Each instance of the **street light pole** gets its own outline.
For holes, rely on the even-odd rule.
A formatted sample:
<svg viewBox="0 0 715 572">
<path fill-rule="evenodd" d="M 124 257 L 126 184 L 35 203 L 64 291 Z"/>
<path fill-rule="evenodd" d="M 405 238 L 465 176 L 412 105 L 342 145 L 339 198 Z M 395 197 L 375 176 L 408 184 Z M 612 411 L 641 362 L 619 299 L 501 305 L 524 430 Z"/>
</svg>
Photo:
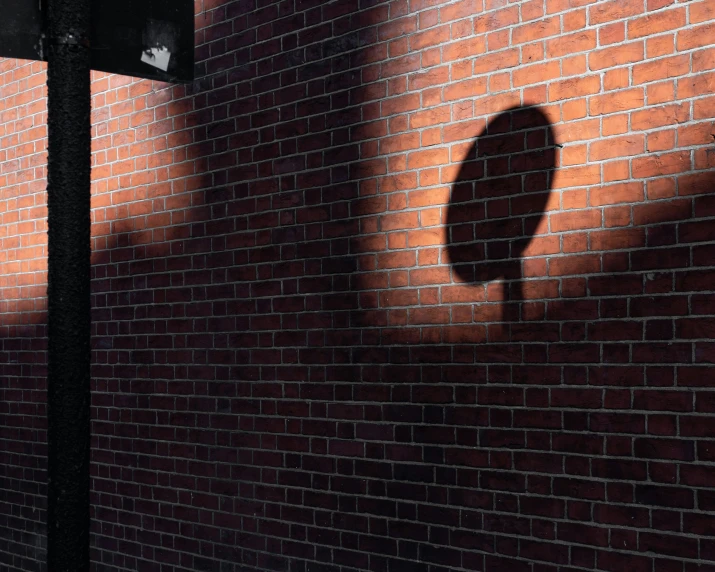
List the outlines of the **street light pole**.
<svg viewBox="0 0 715 572">
<path fill-rule="evenodd" d="M 91 149 L 90 114 L 90 0 L 48 0 L 43 45 L 47 55 L 48 119 L 48 392 L 48 487 L 47 528 L 48 542 L 47 569 L 52 572 L 89 572 L 90 408 L 90 171 Z"/>
</svg>

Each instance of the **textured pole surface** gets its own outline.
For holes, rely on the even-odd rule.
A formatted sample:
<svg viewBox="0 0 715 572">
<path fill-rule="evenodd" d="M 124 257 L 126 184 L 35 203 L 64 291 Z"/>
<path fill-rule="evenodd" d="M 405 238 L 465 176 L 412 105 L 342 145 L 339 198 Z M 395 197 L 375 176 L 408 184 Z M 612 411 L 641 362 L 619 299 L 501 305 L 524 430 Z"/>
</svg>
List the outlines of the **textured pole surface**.
<svg viewBox="0 0 715 572">
<path fill-rule="evenodd" d="M 89 557 L 90 339 L 90 56 L 86 40 L 89 36 L 89 0 L 49 0 L 46 13 L 45 44 L 48 66 L 48 413 L 48 572 L 84 572 L 89 570 Z"/>
</svg>

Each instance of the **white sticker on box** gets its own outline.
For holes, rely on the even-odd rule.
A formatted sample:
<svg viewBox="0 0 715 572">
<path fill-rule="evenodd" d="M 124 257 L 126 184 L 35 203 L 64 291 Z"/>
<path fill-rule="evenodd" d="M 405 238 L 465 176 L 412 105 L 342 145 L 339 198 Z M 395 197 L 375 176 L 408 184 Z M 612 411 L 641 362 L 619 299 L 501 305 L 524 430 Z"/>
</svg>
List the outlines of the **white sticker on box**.
<svg viewBox="0 0 715 572">
<path fill-rule="evenodd" d="M 171 55 L 170 51 L 165 47 L 155 47 L 144 51 L 142 54 L 141 61 L 159 69 L 165 72 L 167 71 Z"/>
</svg>

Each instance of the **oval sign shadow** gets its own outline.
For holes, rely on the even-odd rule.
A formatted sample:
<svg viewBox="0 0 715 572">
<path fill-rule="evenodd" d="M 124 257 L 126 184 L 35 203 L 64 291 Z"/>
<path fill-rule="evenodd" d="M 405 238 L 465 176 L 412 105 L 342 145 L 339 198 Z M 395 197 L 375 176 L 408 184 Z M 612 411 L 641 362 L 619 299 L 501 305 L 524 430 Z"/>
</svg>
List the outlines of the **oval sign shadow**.
<svg viewBox="0 0 715 572">
<path fill-rule="evenodd" d="M 552 127 L 544 113 L 537 107 L 514 107 L 501 113 L 489 122 L 481 134 L 475 139 L 452 187 L 447 216 L 447 250 L 454 274 L 464 283 L 482 283 L 498 279 L 516 282 L 515 298 L 521 299 L 522 257 L 541 222 L 550 192 L 553 174 L 556 164 L 556 144 Z M 505 291 L 505 300 L 510 298 Z"/>
</svg>

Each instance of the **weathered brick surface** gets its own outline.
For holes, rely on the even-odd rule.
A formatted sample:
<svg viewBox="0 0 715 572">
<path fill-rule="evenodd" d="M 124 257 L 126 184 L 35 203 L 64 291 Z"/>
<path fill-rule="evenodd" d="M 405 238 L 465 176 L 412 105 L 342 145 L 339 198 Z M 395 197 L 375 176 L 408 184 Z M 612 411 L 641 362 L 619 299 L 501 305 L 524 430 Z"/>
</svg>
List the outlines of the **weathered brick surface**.
<svg viewBox="0 0 715 572">
<path fill-rule="evenodd" d="M 715 3 L 711 0 L 392 0 L 196 0 L 197 81 L 176 87 L 96 73 L 93 79 L 93 321 L 92 556 L 95 571 L 450 571 L 455 570 L 693 572 L 715 570 L 714 325 L 715 255 Z M 44 571 L 46 238 L 44 65 L 2 59 L 0 82 L 0 569 Z"/>
</svg>

